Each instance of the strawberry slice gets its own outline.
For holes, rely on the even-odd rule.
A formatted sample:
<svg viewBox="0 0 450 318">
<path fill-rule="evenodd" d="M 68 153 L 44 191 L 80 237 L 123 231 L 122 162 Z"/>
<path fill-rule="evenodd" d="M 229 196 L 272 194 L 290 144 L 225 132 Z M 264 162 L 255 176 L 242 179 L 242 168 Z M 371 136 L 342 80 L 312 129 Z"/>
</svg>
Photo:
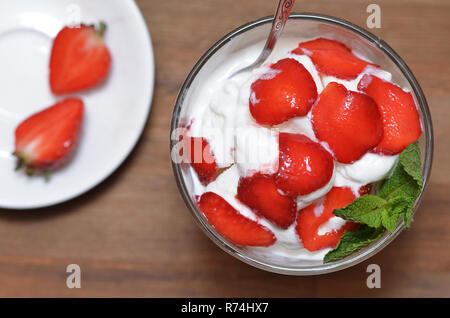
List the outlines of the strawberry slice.
<svg viewBox="0 0 450 318">
<path fill-rule="evenodd" d="M 319 140 L 327 142 L 334 154 L 335 159 L 342 163 L 351 163 L 361 158 L 366 152 L 370 150 L 378 144 L 382 138 L 383 130 L 382 118 L 376 103 L 367 95 L 352 91 L 348 91 L 344 86 L 335 82 L 330 82 L 319 96 L 317 103 L 313 106 L 311 119 L 315 135 Z"/>
<path fill-rule="evenodd" d="M 319 38 L 314 40 L 300 43 L 298 47 L 291 52 L 292 53 L 301 55 L 304 54 L 310 56 L 311 59 L 319 72 L 325 75 L 329 75 L 348 80 L 356 78 L 369 64 L 378 68 L 378 66 L 358 58 L 353 54 L 351 49 L 342 43 L 337 41 L 324 38 Z"/>
<path fill-rule="evenodd" d="M 247 246 L 271 246 L 276 240 L 274 234 L 267 228 L 250 219 L 243 216 L 226 201 L 220 196 L 212 192 L 205 192 L 200 198 L 198 202 L 199 207 L 209 221 L 219 233 L 226 237 L 235 244 Z"/>
<path fill-rule="evenodd" d="M 315 251 L 329 247 L 333 248 L 337 245 L 345 230 L 353 231 L 357 229 L 358 224 L 348 221 L 347 221 L 338 229 L 333 230 L 322 235 L 319 234 L 319 228 L 334 216 L 333 211 L 335 209 L 342 208 L 356 199 L 356 197 L 350 188 L 346 187 L 333 187 L 326 195 L 323 202 L 313 204 L 301 210 L 298 214 L 296 228 L 297 233 L 301 239 L 304 247 L 310 251 Z"/>
<path fill-rule="evenodd" d="M 259 214 L 275 224 L 283 228 L 287 228 L 294 222 L 297 209 L 296 201 L 292 197 L 281 194 L 276 186 L 274 175 L 266 175 L 258 173 L 250 177 L 240 178 L 237 190 L 237 198 L 246 205 L 251 208 L 254 212 Z"/>
<path fill-rule="evenodd" d="M 102 81 L 106 76 L 110 68 L 111 58 L 109 51 L 102 39 L 106 26 L 104 23 L 100 23 L 99 28 L 95 30 L 94 26 L 81 25 L 78 27 L 65 27 L 59 32 L 54 40 L 50 60 L 50 85 L 51 89 L 54 94 L 64 94 L 86 89 L 95 85 Z"/>
<path fill-rule="evenodd" d="M 24 166 L 27 174 L 32 175 L 37 170 L 53 170 L 58 168 L 68 161 L 71 154 L 77 143 L 82 122 L 84 106 L 82 100 L 75 98 L 68 98 L 42 111 L 31 116 L 18 125 L 15 131 L 15 150 L 14 154 L 18 159 L 18 168 Z"/>
<path fill-rule="evenodd" d="M 317 39 L 305 42 L 299 43 L 299 47 L 292 51 L 292 53 L 299 54 L 308 54 L 315 51 L 322 50 L 333 51 L 337 51 L 345 53 L 351 53 L 351 49 L 344 44 L 338 41 L 325 38 L 317 38 Z"/>
<path fill-rule="evenodd" d="M 419 115 L 411 93 L 405 91 L 399 87 L 389 82 L 383 80 L 375 76 L 369 75 L 364 75 L 358 85 L 358 89 L 366 93 L 375 100 L 382 115 L 383 125 L 383 135 L 381 141 L 375 149 L 375 152 L 391 155 L 399 153 L 405 149 L 408 145 L 418 139 L 422 132 Z"/>
<path fill-rule="evenodd" d="M 183 143 L 182 155 L 185 162 L 190 163 L 193 168 L 196 172 L 201 183 L 205 185 L 211 182 L 216 178 L 219 169 L 214 156 L 211 151 L 209 143 L 206 139 L 201 137 L 197 137 L 181 136 Z"/>
<path fill-rule="evenodd" d="M 334 165 L 333 159 L 330 153 L 318 143 L 314 142 L 304 135 L 299 134 L 279 133 L 279 169 L 275 179 L 276 184 L 283 192 L 293 196 L 304 195 L 308 194 L 326 185 L 333 175 Z"/>
<path fill-rule="evenodd" d="M 297 116 L 303 116 L 307 114 L 317 97 L 317 88 L 311 75 L 301 63 L 294 59 L 286 58 L 272 64 L 269 71 L 251 84 L 251 94 L 249 100 L 249 106 L 251 114 L 258 123 L 264 125 L 275 125 Z"/>
</svg>

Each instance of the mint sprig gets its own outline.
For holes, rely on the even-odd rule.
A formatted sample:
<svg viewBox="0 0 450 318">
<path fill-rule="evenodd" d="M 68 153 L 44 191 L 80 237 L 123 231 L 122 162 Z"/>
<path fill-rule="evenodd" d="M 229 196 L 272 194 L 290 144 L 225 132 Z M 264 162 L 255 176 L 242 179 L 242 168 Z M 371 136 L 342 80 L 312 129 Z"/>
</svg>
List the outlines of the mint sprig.
<svg viewBox="0 0 450 318">
<path fill-rule="evenodd" d="M 336 261 L 341 259 L 355 252 L 368 245 L 372 242 L 378 240 L 384 234 L 385 230 L 382 228 L 373 228 L 363 224 L 359 226 L 357 230 L 353 232 L 349 231 L 345 231 L 343 235 L 335 248 L 331 251 L 326 254 L 324 258 L 324 263 Z"/>
<path fill-rule="evenodd" d="M 334 210 L 334 214 L 344 219 L 359 223 L 361 223 L 357 231 L 353 232 L 346 231 L 337 246 L 325 256 L 324 263 L 339 260 L 353 253 L 379 239 L 386 230 L 394 232 L 401 218 L 403 219 L 405 228 L 409 228 L 413 218 L 414 204 L 421 191 L 423 184 L 420 155 L 420 151 L 417 141 L 412 143 L 400 154 L 398 162 L 392 174 L 382 185 L 379 190 L 377 195 L 370 194 L 364 195 L 342 208 Z"/>
</svg>

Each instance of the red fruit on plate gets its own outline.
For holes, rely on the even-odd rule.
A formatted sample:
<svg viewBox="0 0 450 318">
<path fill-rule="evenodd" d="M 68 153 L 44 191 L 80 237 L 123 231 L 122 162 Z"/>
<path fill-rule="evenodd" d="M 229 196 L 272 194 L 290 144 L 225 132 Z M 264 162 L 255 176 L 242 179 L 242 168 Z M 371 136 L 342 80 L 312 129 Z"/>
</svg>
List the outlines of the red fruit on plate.
<svg viewBox="0 0 450 318">
<path fill-rule="evenodd" d="M 82 100 L 75 98 L 68 98 L 42 111 L 31 116 L 18 125 L 15 131 L 15 150 L 14 154 L 18 159 L 18 167 L 24 166 L 27 174 L 33 174 L 36 169 L 43 170 L 53 170 L 58 168 L 64 164 L 69 158 L 77 144 L 82 122 L 84 106 Z"/>
<path fill-rule="evenodd" d="M 274 125 L 279 124 L 293 117 L 306 115 L 317 98 L 317 89 L 314 81 L 311 75 L 301 63 L 294 59 L 286 58 L 271 65 L 270 70 L 251 84 L 251 94 L 249 100 L 249 106 L 251 114 L 258 123 L 264 125 Z"/>
<path fill-rule="evenodd" d="M 250 219 L 243 216 L 226 201 L 220 196 L 212 192 L 205 192 L 200 198 L 198 202 L 199 207 L 209 221 L 219 233 L 226 237 L 235 244 L 247 246 L 271 246 L 276 240 L 274 234 L 267 228 Z"/>
<path fill-rule="evenodd" d="M 391 155 L 399 153 L 405 149 L 408 145 L 418 139 L 422 132 L 419 115 L 411 93 L 405 91 L 399 87 L 389 82 L 383 80 L 375 76 L 369 75 L 364 75 L 358 85 L 358 89 L 369 95 L 377 104 L 383 120 L 383 135 L 381 140 L 375 149 L 376 152 L 382 153 L 387 155 Z"/>
<path fill-rule="evenodd" d="M 382 118 L 377 105 L 372 98 L 364 94 L 348 90 L 342 85 L 334 82 L 330 82 L 319 96 L 317 103 L 313 107 L 311 120 L 316 137 L 321 141 L 325 141 L 333 152 L 336 160 L 342 163 L 351 163 L 360 158 L 379 143 L 383 134 L 383 129 Z"/>
<path fill-rule="evenodd" d="M 99 29 L 95 29 L 94 26 L 81 25 L 78 27 L 72 27 L 66 26 L 59 32 L 54 40 L 50 60 L 50 85 L 51 89 L 54 94 L 63 94 L 70 93 L 91 87 L 102 81 L 106 76 L 110 68 L 111 58 L 109 51 L 102 38 L 106 27 L 105 23 L 100 23 Z"/>
<path fill-rule="evenodd" d="M 325 195 L 323 202 L 313 204 L 301 210 L 300 211 L 297 218 L 296 231 L 302 241 L 304 247 L 310 251 L 316 251 L 328 247 L 332 248 L 336 246 L 343 234 L 345 230 L 353 231 L 357 229 L 358 224 L 348 221 L 346 221 L 344 225 L 337 230 L 333 230 L 320 235 L 319 230 L 320 226 L 324 224 L 335 215 L 333 213 L 334 209 L 342 208 L 356 199 L 356 197 L 350 188 L 344 187 L 334 187 Z"/>
<path fill-rule="evenodd" d="M 205 138 L 200 137 L 196 137 L 182 136 L 183 140 L 183 152 L 182 154 L 185 162 L 190 163 L 193 168 L 196 172 L 201 183 L 205 185 L 211 182 L 216 178 L 219 169 L 214 156 L 211 151 L 210 146 L 208 142 Z"/>
<path fill-rule="evenodd" d="M 297 209 L 296 201 L 292 197 L 281 194 L 276 185 L 274 175 L 266 175 L 258 173 L 250 177 L 240 178 L 237 190 L 237 198 L 243 203 L 249 207 L 255 212 L 277 225 L 283 228 L 287 228 L 294 222 Z"/>
<path fill-rule="evenodd" d="M 276 185 L 285 193 L 293 196 L 306 195 L 326 185 L 333 175 L 334 165 L 333 159 L 330 153 L 318 143 L 315 142 L 305 136 L 300 134 L 279 133 L 279 169 L 275 179 Z"/>
<path fill-rule="evenodd" d="M 355 78 L 369 65 L 377 67 L 378 66 L 358 58 L 352 53 L 351 49 L 342 43 L 337 41 L 324 38 L 319 38 L 314 40 L 300 43 L 298 47 L 291 53 L 298 54 L 304 54 L 310 56 L 311 59 L 320 73 L 337 77 L 343 79 L 351 79 Z"/>
</svg>

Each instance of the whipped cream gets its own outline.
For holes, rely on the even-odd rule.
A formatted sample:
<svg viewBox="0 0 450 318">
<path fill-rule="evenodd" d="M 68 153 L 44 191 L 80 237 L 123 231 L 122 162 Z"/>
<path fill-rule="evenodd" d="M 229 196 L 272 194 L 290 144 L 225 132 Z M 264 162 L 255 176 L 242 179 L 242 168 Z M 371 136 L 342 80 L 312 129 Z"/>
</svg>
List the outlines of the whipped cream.
<svg viewBox="0 0 450 318">
<path fill-rule="evenodd" d="M 330 249 L 326 248 L 316 252 L 310 252 L 304 248 L 295 230 L 295 223 L 287 229 L 282 229 L 256 214 L 236 199 L 239 177 L 251 175 L 256 172 L 273 173 L 278 170 L 278 132 L 284 132 L 304 134 L 314 141 L 318 141 L 313 131 L 310 111 L 306 116 L 293 118 L 277 126 L 269 127 L 259 125 L 250 114 L 248 100 L 252 99 L 250 85 L 261 76 L 274 76 L 268 65 L 285 58 L 293 58 L 303 65 L 313 77 L 319 94 L 329 82 L 338 82 L 350 90 L 357 91 L 357 85 L 364 74 L 372 74 L 390 82 L 392 76 L 389 72 L 369 66 L 355 79 L 348 81 L 329 76 L 320 76 L 310 58 L 306 55 L 289 54 L 301 42 L 306 40 L 295 38 L 285 38 L 280 40 L 265 65 L 248 72 L 240 74 L 230 79 L 228 77 L 235 71 L 247 65 L 257 57 L 263 44 L 259 43 L 248 47 L 234 54 L 204 79 L 188 102 L 188 109 L 185 120 L 190 123 L 190 134 L 194 137 L 203 137 L 208 140 L 219 167 L 228 168 L 206 187 L 197 180 L 193 180 L 195 196 L 208 191 L 214 192 L 221 196 L 240 213 L 268 228 L 275 234 L 277 241 L 269 247 L 246 247 L 247 251 L 255 255 L 297 264 L 307 261 L 321 260 Z M 319 201 L 333 186 L 350 187 L 356 195 L 361 186 L 384 179 L 391 171 L 399 156 L 385 156 L 373 153 L 366 153 L 362 158 L 351 164 L 343 164 L 336 162 L 333 175 L 327 185 L 307 195 L 297 197 L 298 210 Z M 341 228 L 346 221 L 338 217 L 333 217 L 319 228 L 319 235 Z M 326 149 L 330 150 L 326 143 L 320 142 Z M 196 174 L 193 170 L 191 175 L 195 178 Z"/>
</svg>

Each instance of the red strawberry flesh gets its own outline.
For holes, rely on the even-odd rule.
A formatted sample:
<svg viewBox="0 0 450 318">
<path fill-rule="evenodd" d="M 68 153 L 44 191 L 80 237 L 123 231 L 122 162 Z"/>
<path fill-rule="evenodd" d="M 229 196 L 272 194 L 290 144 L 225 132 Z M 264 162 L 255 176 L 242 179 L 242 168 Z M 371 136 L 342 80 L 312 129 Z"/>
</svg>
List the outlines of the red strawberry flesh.
<svg viewBox="0 0 450 318">
<path fill-rule="evenodd" d="M 297 205 L 294 198 L 281 194 L 276 185 L 274 176 L 257 173 L 249 177 L 241 178 L 239 181 L 237 192 L 237 198 L 243 203 L 249 207 L 255 212 L 277 225 L 283 228 L 287 228 L 294 222 L 297 209 Z"/>
<path fill-rule="evenodd" d="M 29 168 L 34 168 L 46 170 L 52 170 L 60 167 L 69 159 L 70 155 L 77 144 L 81 127 L 84 109 L 83 102 L 77 98 L 68 98 L 44 110 L 33 115 L 22 122 L 15 130 L 15 155 Z"/>
<path fill-rule="evenodd" d="M 258 123 L 264 125 L 274 125 L 279 124 L 293 117 L 306 115 L 317 98 L 317 88 L 311 75 L 301 63 L 294 59 L 288 58 L 277 62 L 270 67 L 270 71 L 252 83 L 249 104 L 251 114 Z"/>
<path fill-rule="evenodd" d="M 320 74 L 334 76 L 339 78 L 348 80 L 356 78 L 366 67 L 370 65 L 378 68 L 378 66 L 358 58 L 352 52 L 350 48 L 338 41 L 324 38 L 319 38 L 314 40 L 300 43 L 298 47 L 291 53 L 298 54 L 305 54 L 309 56 L 315 65 Z"/>
<path fill-rule="evenodd" d="M 318 139 L 327 143 L 332 151 L 337 161 L 344 163 L 351 163 L 359 159 L 367 152 L 377 145 L 380 141 L 382 137 L 383 131 L 382 119 L 377 106 L 373 99 L 366 95 L 356 92 L 347 90 L 343 85 L 334 82 L 330 82 L 320 95 L 317 102 L 313 107 L 311 120 L 315 134 Z"/>
<path fill-rule="evenodd" d="M 217 231 L 235 244 L 247 246 L 271 246 L 276 240 L 275 236 L 270 230 L 254 221 L 242 215 L 220 196 L 212 192 L 205 192 L 200 198 L 198 202 L 199 207 L 209 221 Z"/>
<path fill-rule="evenodd" d="M 305 208 L 300 211 L 297 218 L 296 231 L 302 241 L 304 247 L 310 251 L 316 251 L 328 247 L 332 248 L 336 246 L 343 234 L 345 230 L 353 231 L 357 229 L 357 224 L 352 222 L 347 221 L 343 226 L 338 229 L 333 230 L 322 235 L 319 235 L 319 228 L 334 216 L 333 211 L 336 209 L 341 208 L 352 202 L 356 197 L 350 188 L 344 187 L 334 187 L 328 192 L 323 201 L 311 205 Z"/>
<path fill-rule="evenodd" d="M 326 185 L 332 177 L 334 168 L 334 164 L 332 156 L 324 147 L 305 136 L 300 134 L 280 133 L 279 138 L 279 169 L 275 178 L 276 184 L 284 193 L 295 196 L 308 194 Z"/>
<path fill-rule="evenodd" d="M 53 43 L 50 60 L 50 85 L 51 89 L 54 94 L 65 94 L 89 88 L 104 80 L 110 68 L 111 58 L 109 51 L 102 39 L 105 25 L 101 24 L 100 30 L 95 30 L 93 26 L 81 25 L 78 27 L 64 27 L 57 35 Z"/>
<path fill-rule="evenodd" d="M 375 149 L 375 151 L 383 154 L 390 155 L 398 154 L 402 151 L 411 143 L 418 139 L 422 132 L 419 115 L 411 93 L 405 91 L 396 85 L 371 75 L 364 75 L 358 85 L 358 89 L 369 95 L 377 104 L 382 117 L 383 125 L 383 135 L 380 142 Z"/>
<path fill-rule="evenodd" d="M 208 141 L 204 138 L 200 137 L 196 137 L 182 136 L 183 140 L 183 156 L 184 160 L 191 164 L 191 165 L 196 172 L 201 183 L 206 185 L 215 179 L 218 173 L 219 169 L 217 163 L 209 145 Z"/>
</svg>

